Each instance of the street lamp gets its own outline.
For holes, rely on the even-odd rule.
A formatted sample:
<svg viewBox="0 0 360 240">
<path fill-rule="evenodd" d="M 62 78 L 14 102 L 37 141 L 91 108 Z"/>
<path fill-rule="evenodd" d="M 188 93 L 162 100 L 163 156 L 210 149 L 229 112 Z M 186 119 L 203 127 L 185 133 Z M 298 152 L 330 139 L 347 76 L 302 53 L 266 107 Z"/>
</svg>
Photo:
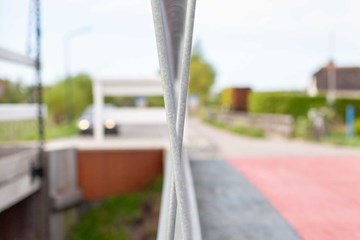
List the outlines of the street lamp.
<svg viewBox="0 0 360 240">
<path fill-rule="evenodd" d="M 336 66 L 333 61 L 330 61 L 327 66 L 327 76 L 328 82 L 327 100 L 330 107 L 334 107 L 334 106 L 336 99 L 336 77 Z"/>
<path fill-rule="evenodd" d="M 91 30 L 91 26 L 87 26 L 79 28 L 66 33 L 64 36 L 63 40 L 64 58 L 64 69 L 65 73 L 66 89 L 66 103 L 67 119 L 68 125 L 72 120 L 72 93 L 71 66 L 70 62 L 71 56 L 70 57 L 71 52 L 71 40 L 74 38 L 87 33 Z"/>
<path fill-rule="evenodd" d="M 335 58 L 336 38 L 335 31 L 331 31 L 329 34 L 328 44 L 329 50 L 329 62 L 326 68 L 327 72 L 327 86 L 328 90 L 326 95 L 327 101 L 330 107 L 334 107 L 336 99 L 337 85 L 336 66 L 333 60 Z"/>
</svg>

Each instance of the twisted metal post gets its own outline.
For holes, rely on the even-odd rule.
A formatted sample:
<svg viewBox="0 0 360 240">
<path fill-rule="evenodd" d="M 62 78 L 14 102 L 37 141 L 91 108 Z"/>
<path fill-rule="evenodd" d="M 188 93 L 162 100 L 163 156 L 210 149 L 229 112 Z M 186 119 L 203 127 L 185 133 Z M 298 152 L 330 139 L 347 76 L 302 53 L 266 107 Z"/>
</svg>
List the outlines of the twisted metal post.
<svg viewBox="0 0 360 240">
<path fill-rule="evenodd" d="M 179 63 L 180 65 L 179 70 L 180 90 L 178 95 L 177 110 L 176 128 L 178 136 L 180 147 L 182 150 L 183 139 L 184 127 L 186 112 L 188 89 L 189 75 L 191 55 L 194 22 L 195 14 L 196 0 L 189 0 L 187 5 L 185 23 L 185 29 L 184 33 L 182 54 L 180 56 Z M 172 189 L 170 193 L 170 200 L 175 199 L 172 201 L 170 201 L 170 208 L 175 210 L 170 210 L 169 223 L 169 227 L 168 231 L 170 239 L 174 239 L 175 228 L 176 210 L 177 206 L 176 195 L 175 180 L 173 177 L 172 184 Z"/>
<path fill-rule="evenodd" d="M 183 172 L 182 149 L 184 126 L 186 111 L 186 104 L 188 88 L 189 74 L 189 69 L 191 54 L 192 40 L 196 0 L 185 1 L 181 0 L 152 0 L 155 30 L 157 42 L 160 67 L 161 75 L 163 83 L 165 106 L 167 116 L 170 139 L 170 148 L 172 160 L 171 165 L 169 209 L 168 224 L 166 236 L 167 239 L 174 239 L 175 235 L 176 216 L 177 210 L 180 215 L 183 237 L 185 239 L 192 239 L 189 209 L 189 205 L 186 195 L 185 177 Z M 175 87 L 177 81 L 180 81 L 180 91 L 176 91 Z"/>
<path fill-rule="evenodd" d="M 167 116 L 170 139 L 171 165 L 170 188 L 170 205 L 168 221 L 168 227 L 166 235 L 166 239 L 174 239 L 175 235 L 176 215 L 178 209 L 182 230 L 183 239 L 192 239 L 189 209 L 190 209 L 186 194 L 186 190 L 183 161 L 182 158 L 182 148 L 187 95 L 188 90 L 189 68 L 191 55 L 192 39 L 196 0 L 162 0 L 152 0 L 152 4 L 159 59 L 161 76 L 163 83 L 165 106 Z M 180 80 L 180 91 L 175 90 L 176 81 Z"/>
</svg>

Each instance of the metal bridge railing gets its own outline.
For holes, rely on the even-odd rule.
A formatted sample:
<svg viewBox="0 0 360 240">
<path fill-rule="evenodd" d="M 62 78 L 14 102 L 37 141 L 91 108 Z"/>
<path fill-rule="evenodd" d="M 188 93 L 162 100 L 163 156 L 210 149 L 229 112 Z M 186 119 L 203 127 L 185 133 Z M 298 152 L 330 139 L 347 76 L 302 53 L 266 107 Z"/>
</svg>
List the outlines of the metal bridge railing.
<svg viewBox="0 0 360 240">
<path fill-rule="evenodd" d="M 157 240 L 163 240 L 168 239 L 169 234 L 173 235 L 173 239 L 185 239 L 183 231 L 188 231 L 187 229 L 183 229 L 180 222 L 179 213 L 175 216 L 169 216 L 170 206 L 170 202 L 171 184 L 173 183 L 171 179 L 171 167 L 172 169 L 171 163 L 170 156 L 167 156 L 165 163 L 164 185 L 163 188 L 161 201 L 160 218 L 158 227 L 158 231 Z M 190 238 L 195 240 L 202 239 L 197 205 L 192 176 L 188 158 L 185 150 L 184 152 L 182 161 L 184 162 L 182 170 L 184 173 L 185 178 L 186 194 L 187 199 L 189 204 L 186 210 L 189 214 L 189 224 L 188 224 L 191 228 Z M 169 225 L 170 222 L 174 222 L 175 228 L 170 230 Z M 172 220 L 171 217 L 175 217 Z M 175 211 L 178 212 L 179 210 Z M 173 231 L 175 232 L 168 232 Z"/>
<path fill-rule="evenodd" d="M 170 148 L 168 161 L 165 174 L 165 185 L 164 187 L 158 239 L 201 239 L 194 192 L 191 178 L 190 169 L 183 147 L 183 141 L 184 123 L 186 112 L 186 104 L 188 92 L 189 69 L 191 54 L 193 30 L 196 0 L 152 0 L 152 7 L 159 60 L 160 70 L 164 93 L 165 106 L 167 118 L 170 141 Z"/>
</svg>

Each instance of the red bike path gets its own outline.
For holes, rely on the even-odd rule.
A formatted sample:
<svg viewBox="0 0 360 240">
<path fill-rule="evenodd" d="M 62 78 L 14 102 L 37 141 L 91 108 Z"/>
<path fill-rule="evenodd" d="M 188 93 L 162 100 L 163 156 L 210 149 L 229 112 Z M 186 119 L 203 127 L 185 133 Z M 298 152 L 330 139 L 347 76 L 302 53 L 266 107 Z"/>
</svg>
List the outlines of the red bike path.
<svg viewBox="0 0 360 240">
<path fill-rule="evenodd" d="M 227 161 L 238 170 L 263 193 L 270 203 L 276 208 L 303 239 L 310 240 L 333 240 L 337 239 L 345 240 L 360 239 L 360 158 L 356 157 L 327 157 L 323 156 L 311 157 L 286 157 L 256 157 L 228 158 Z"/>
</svg>

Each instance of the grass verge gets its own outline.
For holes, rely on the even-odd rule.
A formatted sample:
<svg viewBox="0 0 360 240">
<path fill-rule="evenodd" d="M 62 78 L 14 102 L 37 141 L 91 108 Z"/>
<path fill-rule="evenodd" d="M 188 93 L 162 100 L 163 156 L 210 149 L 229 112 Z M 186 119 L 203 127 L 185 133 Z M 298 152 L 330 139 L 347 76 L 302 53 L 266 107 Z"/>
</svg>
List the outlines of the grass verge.
<svg viewBox="0 0 360 240">
<path fill-rule="evenodd" d="M 21 141 L 38 140 L 38 128 L 37 121 L 31 120 L 33 121 L 26 121 L 4 122 L 0 122 L 0 142 L 12 141 Z M 75 123 L 65 124 L 55 124 L 48 120 L 45 125 L 45 129 L 46 139 L 53 139 L 70 136 L 77 135 L 78 131 L 77 127 Z"/>
<path fill-rule="evenodd" d="M 162 178 L 159 178 L 144 191 L 113 197 L 106 200 L 99 206 L 87 212 L 73 228 L 69 235 L 70 235 L 69 240 L 116 240 L 139 239 L 156 239 L 156 236 L 160 205 L 160 198 L 162 186 Z"/>
<path fill-rule="evenodd" d="M 340 132 L 329 132 L 331 133 L 321 139 L 321 142 L 337 145 L 343 146 L 356 147 L 360 147 L 360 138 L 357 136 L 350 138 L 344 133 Z"/>
<path fill-rule="evenodd" d="M 225 124 L 222 122 L 216 120 L 204 119 L 203 121 L 208 124 L 218 128 L 226 130 L 234 133 L 240 135 L 257 138 L 264 138 L 265 136 L 265 134 L 263 130 L 262 129 L 252 128 L 247 127 L 240 125 L 233 126 L 229 126 Z"/>
</svg>

